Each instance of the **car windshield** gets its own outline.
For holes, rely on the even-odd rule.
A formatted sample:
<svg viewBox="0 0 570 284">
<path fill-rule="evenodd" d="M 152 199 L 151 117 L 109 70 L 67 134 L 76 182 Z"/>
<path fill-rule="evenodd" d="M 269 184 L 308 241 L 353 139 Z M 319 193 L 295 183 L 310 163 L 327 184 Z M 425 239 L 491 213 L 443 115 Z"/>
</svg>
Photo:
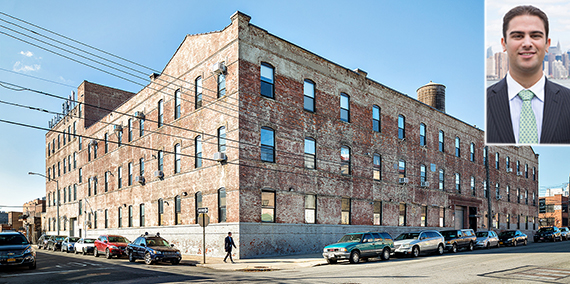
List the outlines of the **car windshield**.
<svg viewBox="0 0 570 284">
<path fill-rule="evenodd" d="M 500 233 L 499 237 L 511 237 L 515 236 L 515 232 L 513 231 L 506 231 L 501 233 Z"/>
<path fill-rule="evenodd" d="M 362 238 L 362 234 L 348 234 L 346 235 L 345 235 L 338 241 L 339 243 L 348 242 L 360 242 L 361 238 Z"/>
<path fill-rule="evenodd" d="M 146 241 L 147 246 L 165 246 L 169 247 L 170 246 L 168 242 L 164 239 L 160 238 L 147 238 Z"/>
<path fill-rule="evenodd" d="M 11 234 L 7 235 L 0 235 L 0 246 L 7 245 L 24 245 L 28 244 L 28 243 L 27 239 L 23 236 L 18 234 Z"/>
<path fill-rule="evenodd" d="M 109 236 L 108 239 L 109 242 L 118 243 L 129 243 L 129 242 L 126 238 L 119 236 Z"/>
<path fill-rule="evenodd" d="M 54 240 L 58 241 L 62 241 L 66 238 L 63 236 L 58 236 L 54 238 L 56 239 Z"/>
<path fill-rule="evenodd" d="M 549 227 L 547 228 L 541 228 L 537 231 L 540 232 L 552 232 L 553 230 L 553 228 Z"/>
<path fill-rule="evenodd" d="M 446 239 L 456 238 L 457 236 L 456 231 L 442 231 L 440 232 L 445 238 Z"/>
<path fill-rule="evenodd" d="M 399 235 L 395 240 L 399 240 L 414 239 L 418 239 L 419 233 L 403 233 Z"/>
<path fill-rule="evenodd" d="M 488 236 L 488 232 L 477 232 L 476 235 L 478 237 L 486 237 Z"/>
<path fill-rule="evenodd" d="M 95 241 L 95 239 L 84 239 L 84 243 L 94 243 Z"/>
<path fill-rule="evenodd" d="M 77 237 L 70 237 L 68 241 L 71 242 L 76 242 L 80 239 Z"/>
</svg>

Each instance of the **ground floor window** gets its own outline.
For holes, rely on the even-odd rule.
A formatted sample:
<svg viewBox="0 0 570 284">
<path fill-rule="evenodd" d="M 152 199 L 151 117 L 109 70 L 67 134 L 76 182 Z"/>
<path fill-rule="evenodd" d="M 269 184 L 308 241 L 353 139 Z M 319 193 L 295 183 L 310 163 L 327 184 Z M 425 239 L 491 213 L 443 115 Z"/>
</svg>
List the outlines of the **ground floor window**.
<svg viewBox="0 0 570 284">
<path fill-rule="evenodd" d="M 423 227 L 427 227 L 427 205 L 426 207 L 425 205 L 421 207 L 421 226 Z"/>
<path fill-rule="evenodd" d="M 269 191 L 262 191 L 262 204 L 261 221 L 264 222 L 275 222 L 275 192 Z"/>
<path fill-rule="evenodd" d="M 445 225 L 445 209 L 444 207 L 440 207 L 439 214 L 439 227 L 444 227 Z"/>
<path fill-rule="evenodd" d="M 310 194 L 309 194 L 305 196 L 305 222 L 311 224 L 317 223 L 316 222 L 316 195 Z"/>
<path fill-rule="evenodd" d="M 382 202 L 380 201 L 374 201 L 373 216 L 373 224 L 376 225 L 382 225 Z"/>
<path fill-rule="evenodd" d="M 406 204 L 404 203 L 400 203 L 399 208 L 399 215 L 398 226 L 405 226 L 406 224 Z"/>
<path fill-rule="evenodd" d="M 351 209 L 351 199 L 349 198 L 342 198 L 341 211 L 341 224 L 350 224 L 351 220 L 350 221 Z"/>
</svg>

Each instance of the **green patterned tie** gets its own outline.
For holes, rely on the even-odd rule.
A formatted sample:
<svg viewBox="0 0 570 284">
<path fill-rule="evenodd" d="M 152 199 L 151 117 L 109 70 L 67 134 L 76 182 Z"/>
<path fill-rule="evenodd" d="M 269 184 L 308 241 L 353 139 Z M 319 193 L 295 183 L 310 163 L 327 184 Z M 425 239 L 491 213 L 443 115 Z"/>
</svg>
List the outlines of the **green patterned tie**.
<svg viewBox="0 0 570 284">
<path fill-rule="evenodd" d="M 534 113 L 531 105 L 531 101 L 534 96 L 533 92 L 529 90 L 524 90 L 518 93 L 518 95 L 523 101 L 520 117 L 519 136 L 519 143 L 526 144 L 534 144 L 538 143 L 537 125 Z"/>
</svg>

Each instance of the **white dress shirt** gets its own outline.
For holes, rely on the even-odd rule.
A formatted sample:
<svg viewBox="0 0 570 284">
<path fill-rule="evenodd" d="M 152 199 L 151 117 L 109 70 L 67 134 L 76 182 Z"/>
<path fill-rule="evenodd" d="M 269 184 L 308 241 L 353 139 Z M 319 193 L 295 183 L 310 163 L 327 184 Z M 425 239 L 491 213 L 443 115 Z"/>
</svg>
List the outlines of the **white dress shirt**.
<svg viewBox="0 0 570 284">
<path fill-rule="evenodd" d="M 511 77 L 510 72 L 507 73 L 506 80 L 508 89 L 508 93 L 510 112 L 515 140 L 518 145 L 520 124 L 520 116 L 523 100 L 517 95 L 521 91 L 526 89 L 522 86 Z M 539 81 L 528 89 L 533 92 L 535 96 L 532 98 L 531 103 L 537 124 L 538 142 L 540 143 L 542 124 L 544 105 L 544 91 L 546 80 L 544 74 Z"/>
</svg>

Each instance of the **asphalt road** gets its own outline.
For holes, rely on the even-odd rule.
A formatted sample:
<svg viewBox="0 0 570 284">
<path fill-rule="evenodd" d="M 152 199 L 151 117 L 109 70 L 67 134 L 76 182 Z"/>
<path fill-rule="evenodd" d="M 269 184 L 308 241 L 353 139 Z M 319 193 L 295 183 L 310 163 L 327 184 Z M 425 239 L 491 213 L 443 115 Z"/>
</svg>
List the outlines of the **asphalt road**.
<svg viewBox="0 0 570 284">
<path fill-rule="evenodd" d="M 354 265 L 343 262 L 333 265 L 327 265 L 289 270 L 262 272 L 221 271 L 199 267 L 189 261 L 184 261 L 179 265 L 164 264 L 146 265 L 140 260 L 135 263 L 129 263 L 127 259 L 106 259 L 102 257 L 85 256 L 56 252 L 38 251 L 37 269 L 19 268 L 0 269 L 0 283 L 176 283 L 190 282 L 195 283 L 557 283 L 570 283 L 570 241 L 551 243 L 531 243 L 527 246 L 511 247 L 469 252 L 447 253 L 442 256 L 424 256 L 414 259 L 406 257 L 392 257 L 388 262 L 374 259 Z"/>
</svg>

